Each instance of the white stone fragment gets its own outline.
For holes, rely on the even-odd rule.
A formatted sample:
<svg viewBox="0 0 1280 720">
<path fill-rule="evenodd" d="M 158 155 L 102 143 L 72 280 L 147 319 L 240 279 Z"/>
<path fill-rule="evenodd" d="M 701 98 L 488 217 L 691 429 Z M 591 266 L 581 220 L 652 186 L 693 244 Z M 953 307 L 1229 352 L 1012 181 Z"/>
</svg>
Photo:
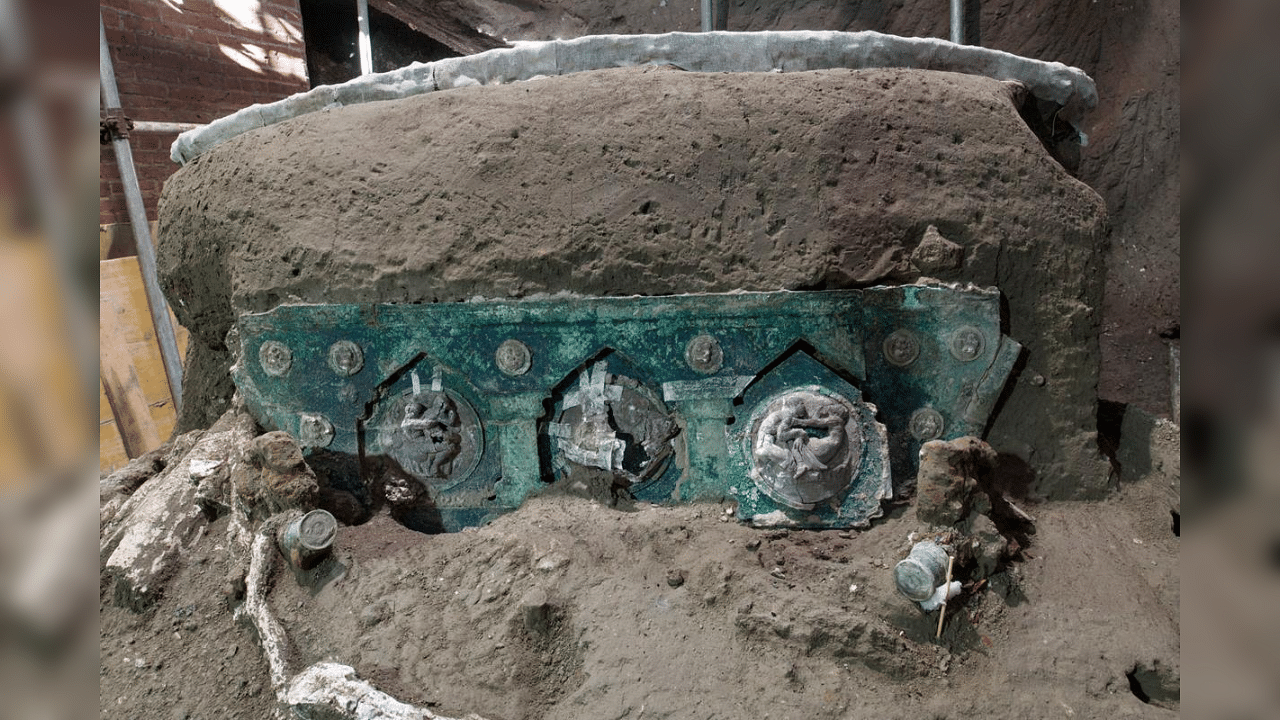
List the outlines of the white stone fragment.
<svg viewBox="0 0 1280 720">
<path fill-rule="evenodd" d="M 206 468 L 227 462 L 238 447 L 252 438 L 252 426 L 233 423 L 228 415 L 202 436 L 182 459 L 142 485 L 121 508 L 109 526 L 103 530 L 99 553 L 107 557 L 102 571 L 114 581 L 114 600 L 119 605 L 141 609 L 147 606 L 161 589 L 180 555 L 201 536 L 200 530 L 209 522 L 197 502 L 197 485 L 190 480 Z"/>
<path fill-rule="evenodd" d="M 961 590 L 962 584 L 958 581 L 953 581 L 948 585 L 940 585 L 935 591 L 934 595 L 928 599 L 919 603 L 922 609 L 927 612 L 936 609 L 946 601 L 957 595 Z"/>
<path fill-rule="evenodd" d="M 204 479 L 213 475 L 216 470 L 224 464 L 222 460 L 216 459 L 192 459 L 189 465 L 189 475 L 191 479 L 196 480 Z"/>
<path fill-rule="evenodd" d="M 404 703 L 377 689 L 369 683 L 357 677 L 353 668 L 338 663 L 324 662 L 307 668 L 292 679 L 282 699 L 286 704 L 305 714 L 309 708 L 320 708 L 353 720 L 453 720 L 424 709 Z"/>
</svg>

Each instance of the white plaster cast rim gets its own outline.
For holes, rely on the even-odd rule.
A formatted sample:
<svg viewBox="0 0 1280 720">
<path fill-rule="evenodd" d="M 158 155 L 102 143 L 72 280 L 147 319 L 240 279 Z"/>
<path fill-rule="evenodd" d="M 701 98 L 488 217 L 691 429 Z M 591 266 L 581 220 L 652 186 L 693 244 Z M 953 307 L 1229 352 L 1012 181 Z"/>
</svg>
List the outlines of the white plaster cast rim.
<svg viewBox="0 0 1280 720">
<path fill-rule="evenodd" d="M 1035 96 L 1064 106 L 1059 116 L 1078 128 L 1082 114 L 1097 105 L 1096 85 L 1083 71 L 1063 64 L 1030 59 L 1002 51 L 968 45 L 958 45 L 939 38 L 907 38 L 874 32 L 796 31 L 726 32 L 632 35 L 595 35 L 566 40 L 513 43 L 513 47 L 496 49 L 474 55 L 413 64 L 396 70 L 362 76 L 338 85 L 326 85 L 267 104 L 255 104 L 179 135 L 171 147 L 171 160 L 182 165 L 222 143 L 248 131 L 321 110 L 380 100 L 398 99 L 435 91 L 481 85 L 494 85 L 599 69 L 645 65 L 669 65 L 694 72 L 792 72 L 823 69 L 903 68 L 956 72 L 1019 82 Z"/>
</svg>

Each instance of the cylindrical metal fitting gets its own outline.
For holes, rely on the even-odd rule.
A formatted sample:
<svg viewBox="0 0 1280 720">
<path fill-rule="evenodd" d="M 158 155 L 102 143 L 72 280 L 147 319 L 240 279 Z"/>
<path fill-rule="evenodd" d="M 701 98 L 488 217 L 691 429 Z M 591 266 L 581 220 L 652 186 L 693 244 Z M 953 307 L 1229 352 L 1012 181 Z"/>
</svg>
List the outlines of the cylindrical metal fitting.
<svg viewBox="0 0 1280 720">
<path fill-rule="evenodd" d="M 330 551 L 336 534 L 337 522 L 333 515 L 323 509 L 315 509 L 289 523 L 280 536 L 280 548 L 291 564 L 302 570 L 310 569 L 320 562 Z"/>
<path fill-rule="evenodd" d="M 960 44 L 965 44 L 964 33 L 964 26 L 965 4 L 964 0 L 951 0 L 950 4 L 951 12 L 951 33 L 950 38 L 953 43 Z"/>
<path fill-rule="evenodd" d="M 908 557 L 897 564 L 894 570 L 895 582 L 898 589 L 904 596 L 916 602 L 926 601 L 934 595 L 936 588 L 945 582 L 949 556 L 945 549 L 936 542 L 927 540 L 916 543 L 912 548 Z"/>
</svg>

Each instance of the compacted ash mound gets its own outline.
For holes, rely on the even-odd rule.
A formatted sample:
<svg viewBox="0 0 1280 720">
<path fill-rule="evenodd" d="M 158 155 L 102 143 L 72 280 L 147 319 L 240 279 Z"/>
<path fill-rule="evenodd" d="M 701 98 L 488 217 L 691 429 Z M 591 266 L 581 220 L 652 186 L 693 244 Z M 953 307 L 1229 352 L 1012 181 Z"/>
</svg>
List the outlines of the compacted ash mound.
<svg viewBox="0 0 1280 720">
<path fill-rule="evenodd" d="M 1098 497 L 1103 493 L 1095 418 L 1106 214 L 1100 198 L 1055 161 L 1019 113 L 1028 99 L 1017 84 L 961 74 L 910 70 L 830 70 L 790 73 L 695 73 L 650 67 L 585 72 L 500 86 L 471 87 L 317 112 L 240 135 L 191 161 L 167 183 L 161 206 L 159 261 L 163 283 L 181 322 L 193 331 L 183 429 L 208 426 L 230 399 L 228 333 L 238 313 L 264 311 L 285 302 L 454 302 L 476 297 L 518 297 L 566 291 L 589 295 L 653 295 L 741 290 L 836 289 L 929 278 L 998 287 L 1008 301 L 1008 334 L 1028 349 L 1021 377 L 1013 382 L 988 435 L 1013 473 L 1047 497 Z M 930 252 L 940 242 L 958 252 Z"/>
</svg>

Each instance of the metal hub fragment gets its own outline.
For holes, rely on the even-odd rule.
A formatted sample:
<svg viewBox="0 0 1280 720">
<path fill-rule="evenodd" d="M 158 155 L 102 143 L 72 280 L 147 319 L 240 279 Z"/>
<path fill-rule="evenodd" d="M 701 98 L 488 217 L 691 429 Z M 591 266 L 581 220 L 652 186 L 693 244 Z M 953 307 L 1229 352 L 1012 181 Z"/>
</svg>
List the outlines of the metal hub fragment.
<svg viewBox="0 0 1280 720">
<path fill-rule="evenodd" d="M 451 531 L 487 522 L 557 480 L 607 480 L 613 489 L 645 502 L 733 501 L 740 519 L 764 527 L 860 527 L 881 514 L 880 503 L 914 478 L 920 445 L 927 440 L 981 434 L 1021 348 L 999 331 L 999 292 L 971 287 L 912 285 L 841 291 L 478 302 L 430 305 L 289 305 L 239 318 L 240 359 L 231 372 L 251 411 L 264 427 L 292 432 L 334 483 L 365 487 L 383 484 L 388 497 L 417 482 L 431 505 L 437 528 Z"/>
</svg>

